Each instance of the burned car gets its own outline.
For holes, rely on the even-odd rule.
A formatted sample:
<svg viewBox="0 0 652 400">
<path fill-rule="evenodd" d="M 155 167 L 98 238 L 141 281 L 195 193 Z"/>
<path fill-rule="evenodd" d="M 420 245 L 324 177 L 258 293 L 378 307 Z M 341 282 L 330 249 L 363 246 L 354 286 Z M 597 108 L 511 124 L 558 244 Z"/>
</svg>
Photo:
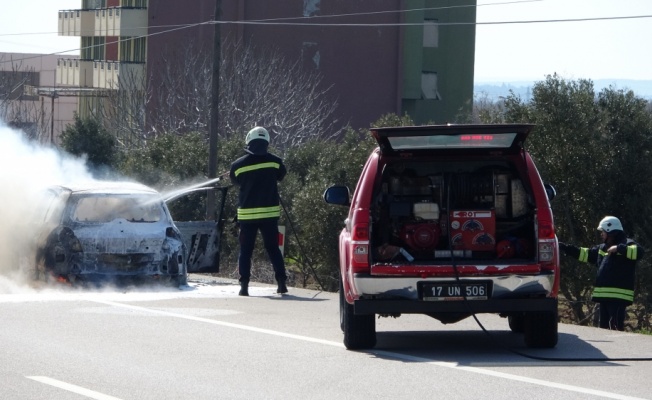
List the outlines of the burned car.
<svg viewBox="0 0 652 400">
<path fill-rule="evenodd" d="M 34 223 L 38 226 L 35 247 L 36 263 L 36 279 L 43 280 L 55 279 L 68 282 L 88 282 L 117 281 L 125 279 L 151 279 L 178 285 L 186 285 L 187 273 L 192 271 L 213 272 L 219 270 L 219 240 L 221 225 L 219 221 L 185 222 L 179 224 L 184 227 L 185 237 L 173 219 L 162 195 L 156 190 L 141 184 L 126 182 L 92 182 L 79 185 L 50 187 L 43 195 Z"/>
</svg>

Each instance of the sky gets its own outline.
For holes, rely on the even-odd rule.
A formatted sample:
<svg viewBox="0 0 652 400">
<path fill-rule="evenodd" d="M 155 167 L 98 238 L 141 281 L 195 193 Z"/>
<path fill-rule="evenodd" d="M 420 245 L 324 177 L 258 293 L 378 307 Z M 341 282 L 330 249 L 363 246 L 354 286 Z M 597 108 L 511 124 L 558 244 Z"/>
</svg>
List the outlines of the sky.
<svg viewBox="0 0 652 400">
<path fill-rule="evenodd" d="M 567 79 L 652 80 L 652 50 L 649 42 L 652 37 L 652 0 L 478 0 L 477 17 L 475 71 L 475 82 L 541 81 L 548 75 L 556 73 Z M 20 0 L 4 2 L 0 20 L 0 52 L 37 53 L 55 53 L 74 50 L 65 54 L 78 54 L 79 37 L 61 37 L 57 35 L 57 12 L 61 10 L 78 9 L 82 0 Z M 513 23 L 519 21 L 540 21 L 645 16 L 649 18 L 611 19 L 588 21 Z"/>
</svg>

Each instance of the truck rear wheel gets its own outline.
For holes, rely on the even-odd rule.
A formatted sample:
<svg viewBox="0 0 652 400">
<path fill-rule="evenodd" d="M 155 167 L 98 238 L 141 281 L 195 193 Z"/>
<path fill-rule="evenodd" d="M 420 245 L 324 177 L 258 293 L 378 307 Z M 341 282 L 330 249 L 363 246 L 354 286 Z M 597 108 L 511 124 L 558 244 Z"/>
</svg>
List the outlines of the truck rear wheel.
<svg viewBox="0 0 652 400">
<path fill-rule="evenodd" d="M 340 283 L 340 325 L 344 335 L 344 344 L 347 349 L 352 350 L 370 349 L 374 347 L 376 343 L 375 314 L 367 315 L 354 315 L 353 306 L 347 303 L 345 297 L 342 283 Z"/>
<path fill-rule="evenodd" d="M 508 323 L 511 331 L 515 333 L 523 333 L 524 331 L 524 318 L 523 314 L 517 314 L 513 315 L 509 315 L 508 318 Z"/>
<path fill-rule="evenodd" d="M 525 344 L 531 348 L 552 348 L 556 346 L 558 339 L 558 327 L 557 312 L 541 311 L 543 312 L 531 312 L 525 314 L 523 323 Z"/>
</svg>

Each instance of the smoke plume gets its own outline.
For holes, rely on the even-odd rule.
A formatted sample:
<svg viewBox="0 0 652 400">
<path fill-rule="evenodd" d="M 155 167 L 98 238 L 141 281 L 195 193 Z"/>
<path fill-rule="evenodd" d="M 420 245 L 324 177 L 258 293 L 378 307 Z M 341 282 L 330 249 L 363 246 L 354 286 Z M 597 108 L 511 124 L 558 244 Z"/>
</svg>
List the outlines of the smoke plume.
<svg viewBox="0 0 652 400">
<path fill-rule="evenodd" d="M 49 186 L 55 184 L 63 184 L 93 179 L 83 160 L 67 156 L 55 149 L 28 142 L 22 132 L 13 130 L 0 121 L 0 185 L 2 192 L 2 202 L 0 208 L 0 293 L 12 292 L 10 282 L 20 284 L 31 278 L 30 274 L 34 273 L 35 259 L 32 249 L 36 231 L 35 217 L 42 211 L 39 204 L 40 194 Z"/>
</svg>

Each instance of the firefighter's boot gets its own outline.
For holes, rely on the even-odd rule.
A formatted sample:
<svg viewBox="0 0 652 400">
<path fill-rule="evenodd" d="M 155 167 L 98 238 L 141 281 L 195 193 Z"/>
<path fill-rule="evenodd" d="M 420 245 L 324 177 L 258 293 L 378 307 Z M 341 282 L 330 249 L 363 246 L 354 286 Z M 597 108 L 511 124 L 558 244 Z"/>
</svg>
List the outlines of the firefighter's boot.
<svg viewBox="0 0 652 400">
<path fill-rule="evenodd" d="M 282 294 L 287 293 L 288 291 L 286 284 L 286 280 L 284 279 L 279 279 L 278 282 L 277 293 Z"/>
<path fill-rule="evenodd" d="M 241 288 L 238 294 L 240 296 L 249 296 L 248 287 L 248 281 L 241 281 L 240 284 Z"/>
</svg>

